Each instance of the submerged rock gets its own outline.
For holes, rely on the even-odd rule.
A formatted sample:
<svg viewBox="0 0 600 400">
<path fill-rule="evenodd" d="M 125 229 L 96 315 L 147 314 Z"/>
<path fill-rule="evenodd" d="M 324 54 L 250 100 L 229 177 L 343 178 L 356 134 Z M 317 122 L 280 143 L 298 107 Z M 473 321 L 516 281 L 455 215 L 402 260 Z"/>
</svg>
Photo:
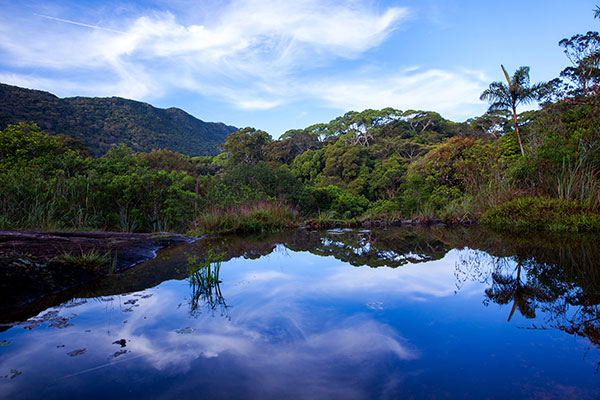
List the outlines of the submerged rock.
<svg viewBox="0 0 600 400">
<path fill-rule="evenodd" d="M 67 355 L 71 356 L 72 357 L 84 354 L 86 353 L 86 348 L 82 348 L 84 349 L 78 349 L 67 353 Z"/>
</svg>

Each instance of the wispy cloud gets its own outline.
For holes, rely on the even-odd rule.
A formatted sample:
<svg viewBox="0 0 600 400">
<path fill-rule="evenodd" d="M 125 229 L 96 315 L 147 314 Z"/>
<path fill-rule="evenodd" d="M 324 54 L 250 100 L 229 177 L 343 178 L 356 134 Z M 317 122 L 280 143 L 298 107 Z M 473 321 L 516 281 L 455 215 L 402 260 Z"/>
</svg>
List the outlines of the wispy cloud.
<svg viewBox="0 0 600 400">
<path fill-rule="evenodd" d="M 335 1 L 299 0 L 291 3 L 274 0 L 232 0 L 203 18 L 194 11 L 194 18 L 185 15 L 185 3 L 173 11 L 139 10 L 125 18 L 120 14 L 113 16 L 95 17 L 43 14 L 30 15 L 27 22 L 0 17 L 0 51 L 6 55 L 0 67 L 0 79 L 4 82 L 48 90 L 63 96 L 79 94 L 100 96 L 115 95 L 144 100 L 156 99 L 172 91 L 182 89 L 220 100 L 245 110 L 263 110 L 300 100 L 308 100 L 342 110 L 392 106 L 400 108 L 412 107 L 435 108 L 444 111 L 465 103 L 457 99 L 476 99 L 481 87 L 473 74 L 437 70 L 390 73 L 372 70 L 348 71 L 351 63 L 382 43 L 412 15 L 407 8 L 391 7 L 381 10 L 366 0 L 356 0 L 342 3 Z"/>
<path fill-rule="evenodd" d="M 485 78 L 482 74 L 463 70 L 455 71 L 413 69 L 394 73 L 383 73 L 376 77 L 371 76 L 360 79 L 340 79 L 318 82 L 306 88 L 307 91 L 320 98 L 333 107 L 348 110 L 362 110 L 368 108 L 380 109 L 391 106 L 401 109 L 420 109 L 431 110 L 460 119 L 472 114 L 469 108 L 473 106 L 480 108 L 479 95 L 485 87 Z"/>
<path fill-rule="evenodd" d="M 94 25 L 86 24 L 78 22 L 53 17 L 40 14 L 34 14 L 37 16 L 48 19 L 60 22 L 62 22 L 79 26 L 81 26 L 94 29 L 103 30 L 108 32 L 119 33 L 126 33 L 124 32 L 115 30 L 98 26 Z"/>
<path fill-rule="evenodd" d="M 158 96 L 169 87 L 190 83 L 197 90 L 209 95 L 219 92 L 221 87 L 233 88 L 241 84 L 255 92 L 254 100 L 242 99 L 239 105 L 243 107 L 270 107 L 278 101 L 255 98 L 262 95 L 260 85 L 272 86 L 295 70 L 326 63 L 335 58 L 352 58 L 382 42 L 406 15 L 407 11 L 400 8 L 389 8 L 381 13 L 371 8 L 367 3 L 358 1 L 342 6 L 335 2 L 304 0 L 290 4 L 278 1 L 235 0 L 222 9 L 218 17 L 206 25 L 194 24 L 184 25 L 170 12 L 151 12 L 128 20 L 114 21 L 107 27 L 66 18 L 37 14 L 37 18 L 53 21 L 24 31 L 14 26 L 21 22 L 4 19 L 2 23 L 0 48 L 11 55 L 9 60 L 14 66 L 66 70 L 89 86 L 106 87 L 103 81 L 116 78 L 120 86 L 131 92 L 119 94 L 137 97 Z"/>
</svg>

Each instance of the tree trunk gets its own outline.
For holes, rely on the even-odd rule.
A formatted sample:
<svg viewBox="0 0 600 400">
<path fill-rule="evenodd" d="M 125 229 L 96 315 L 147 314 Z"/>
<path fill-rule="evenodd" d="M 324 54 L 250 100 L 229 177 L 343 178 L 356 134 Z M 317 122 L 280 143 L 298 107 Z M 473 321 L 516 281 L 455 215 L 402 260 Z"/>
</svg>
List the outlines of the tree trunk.
<svg viewBox="0 0 600 400">
<path fill-rule="evenodd" d="M 513 117 L 515 126 L 515 129 L 518 141 L 520 147 L 521 153 L 523 157 L 525 156 L 520 134 L 517 121 L 517 117 L 516 110 L 515 106 L 512 106 Z"/>
</svg>

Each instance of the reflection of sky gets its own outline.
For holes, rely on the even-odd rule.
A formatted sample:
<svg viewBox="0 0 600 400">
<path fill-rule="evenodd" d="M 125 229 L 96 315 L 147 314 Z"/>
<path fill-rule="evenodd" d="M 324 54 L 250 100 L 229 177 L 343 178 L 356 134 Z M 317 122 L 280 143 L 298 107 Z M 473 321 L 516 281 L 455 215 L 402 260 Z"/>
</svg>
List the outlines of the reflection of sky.
<svg viewBox="0 0 600 400">
<path fill-rule="evenodd" d="M 506 322 L 508 308 L 481 305 L 484 286 L 474 281 L 465 282 L 457 293 L 455 265 L 461 253 L 453 250 L 441 260 L 392 268 L 353 267 L 331 257 L 320 257 L 307 253 L 297 253 L 278 247 L 273 253 L 257 260 L 234 259 L 221 266 L 221 290 L 229 307 L 222 316 L 205 308 L 200 315 L 191 316 L 189 306 L 191 292 L 187 281 L 169 281 L 143 292 L 114 296 L 110 301 L 94 300 L 72 308 L 60 308 L 60 316 L 77 315 L 70 320 L 74 325 L 61 329 L 48 327 L 48 322 L 30 332 L 19 325 L 0 335 L 0 339 L 12 342 L 0 349 L 0 376 L 17 369 L 23 374 L 0 380 L 0 397 L 13 398 L 81 396 L 102 398 L 127 390 L 132 397 L 175 397 L 201 393 L 208 398 L 347 398 L 398 397 L 402 394 L 434 393 L 434 397 L 483 397 L 485 390 L 496 390 L 491 397 L 527 397 L 536 393 L 574 393 L 581 398 L 594 395 L 593 360 L 580 361 L 585 347 L 560 332 L 524 330 Z M 85 353 L 71 357 L 66 353 L 85 348 Z M 114 343 L 126 338 L 126 348 Z M 514 384 L 503 386 L 502 379 Z"/>
</svg>

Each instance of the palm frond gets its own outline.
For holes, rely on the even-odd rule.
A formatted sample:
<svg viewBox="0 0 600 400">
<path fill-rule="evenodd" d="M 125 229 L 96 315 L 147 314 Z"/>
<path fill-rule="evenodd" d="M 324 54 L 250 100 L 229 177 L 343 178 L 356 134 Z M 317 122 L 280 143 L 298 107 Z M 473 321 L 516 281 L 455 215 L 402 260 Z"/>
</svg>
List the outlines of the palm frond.
<svg viewBox="0 0 600 400">
<path fill-rule="evenodd" d="M 512 81 L 512 85 L 525 88 L 529 86 L 530 80 L 529 76 L 530 68 L 527 66 L 521 66 L 520 68 L 516 70 L 513 76 Z"/>
<path fill-rule="evenodd" d="M 511 81 L 510 77 L 505 68 L 501 63 L 501 68 L 504 74 L 509 87 L 511 86 Z"/>
</svg>

